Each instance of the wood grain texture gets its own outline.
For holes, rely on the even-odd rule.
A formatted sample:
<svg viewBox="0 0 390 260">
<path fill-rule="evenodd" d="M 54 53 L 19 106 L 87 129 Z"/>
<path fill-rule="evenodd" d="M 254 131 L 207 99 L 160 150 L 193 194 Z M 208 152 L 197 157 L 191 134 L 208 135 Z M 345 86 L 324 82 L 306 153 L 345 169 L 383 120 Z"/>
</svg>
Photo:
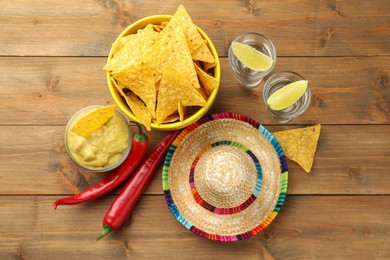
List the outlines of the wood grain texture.
<svg viewBox="0 0 390 260">
<path fill-rule="evenodd" d="M 390 55 L 390 33 L 390 7 L 387 1 L 379 0 L 370 1 L 358 0 L 336 1 L 332 0 L 316 1 L 307 0 L 247 1 L 239 1 L 229 0 L 222 3 L 216 0 L 199 2 L 193 1 L 140 1 L 98 0 L 53 2 L 49 0 L 35 1 L 20 0 L 15 3 L 8 1 L 2 4 L 0 12 L 0 55 L 7 56 L 13 55 L 20 56 L 107 56 L 112 43 L 124 28 L 139 19 L 156 14 L 173 14 L 179 4 L 183 3 L 196 24 L 206 31 L 214 42 L 220 55 L 225 56 L 230 41 L 240 34 L 249 31 L 256 31 L 267 35 L 274 43 L 280 56 L 359 56 Z"/>
<path fill-rule="evenodd" d="M 51 259 L 59 257 L 59 252 L 68 259 L 185 259 L 301 259 L 385 259 L 390 257 L 390 243 L 389 224 L 381 222 L 390 217 L 390 197 L 366 196 L 349 197 L 341 196 L 288 196 L 279 214 L 271 225 L 253 238 L 235 243 L 223 243 L 206 240 L 185 229 L 170 213 L 162 196 L 142 196 L 131 217 L 122 228 L 114 232 L 99 242 L 94 241 L 100 230 L 103 216 L 113 198 L 109 196 L 95 203 L 52 209 L 51 203 L 54 197 L 50 196 L 2 196 L 2 202 L 0 206 L 0 228 L 2 232 L 0 239 L 0 259 Z"/>
<path fill-rule="evenodd" d="M 96 0 L 41 1 L 19 0 L 1 2 L 0 13 L 0 259 L 289 259 L 390 259 L 390 176 L 389 172 L 390 146 L 390 5 L 387 0 L 299 0 L 247 1 L 225 0 L 182 1 Z M 112 43 L 122 30 L 138 19 L 157 14 L 172 14 L 182 2 L 195 22 L 207 33 L 214 43 L 221 59 L 221 84 L 217 99 L 209 113 L 230 111 L 246 115 L 265 125 L 271 132 L 322 123 L 322 130 L 311 175 L 307 174 L 296 164 L 289 160 L 289 183 L 286 201 L 274 222 L 265 230 L 251 239 L 229 244 L 209 241 L 193 234 L 176 221 L 166 206 L 161 186 L 161 167 L 157 172 L 124 226 L 101 241 L 94 241 L 102 228 L 102 218 L 120 189 L 91 202 L 73 206 L 60 206 L 55 211 L 51 204 L 58 198 L 84 190 L 107 175 L 82 171 L 72 164 L 66 154 L 63 141 L 65 126 L 72 115 L 81 108 L 93 104 L 112 104 L 113 100 L 108 90 L 103 68 Z M 274 42 L 278 56 L 274 72 L 289 70 L 297 72 L 309 80 L 313 96 L 309 109 L 297 119 L 282 125 L 275 124 L 267 113 L 262 98 L 262 83 L 258 88 L 244 89 L 237 84 L 227 58 L 227 51 L 232 40 L 240 34 L 249 31 L 262 32 Z M 151 141 L 149 150 L 165 136 L 166 132 L 153 131 L 148 133 Z"/>
<path fill-rule="evenodd" d="M 289 181 L 288 194 L 390 194 L 390 177 L 388 167 L 390 156 L 390 125 L 382 126 L 369 125 L 365 127 L 355 126 L 333 126 L 323 125 L 312 171 L 310 174 L 305 173 L 297 164 L 289 160 Z M 0 126 L 0 167 L 1 177 L 0 194 L 60 194 L 70 194 L 78 192 L 96 183 L 107 174 L 87 172 L 79 169 L 70 162 L 63 145 L 64 126 L 27 126 L 23 127 L 11 126 Z M 161 167 L 156 173 L 149 187 L 146 191 L 147 194 L 162 194 L 161 173 Z M 153 132 L 149 134 L 151 140 L 149 150 L 161 140 L 167 134 L 163 132 Z M 269 126 L 271 132 L 302 126 Z M 19 136 L 15 140 L 14 136 Z"/>
<path fill-rule="evenodd" d="M 73 113 L 88 105 L 113 103 L 102 68 L 106 62 L 106 58 L 31 57 L 27 58 L 2 57 L 0 61 L 0 93 L 2 97 L 0 109 L 0 125 L 65 125 Z M 301 116 L 290 123 L 294 124 L 390 124 L 390 57 L 350 58 L 331 57 L 327 58 L 311 58 L 283 57 L 278 59 L 274 72 L 288 70 L 296 71 L 309 80 L 312 93 L 312 100 L 310 108 Z M 258 87 L 251 89 L 245 89 L 237 84 L 227 58 L 221 58 L 222 75 L 219 93 L 210 113 L 230 111 L 246 114 L 264 124 L 274 124 L 272 118 L 267 114 L 262 97 L 262 87 L 264 82 Z"/>
</svg>

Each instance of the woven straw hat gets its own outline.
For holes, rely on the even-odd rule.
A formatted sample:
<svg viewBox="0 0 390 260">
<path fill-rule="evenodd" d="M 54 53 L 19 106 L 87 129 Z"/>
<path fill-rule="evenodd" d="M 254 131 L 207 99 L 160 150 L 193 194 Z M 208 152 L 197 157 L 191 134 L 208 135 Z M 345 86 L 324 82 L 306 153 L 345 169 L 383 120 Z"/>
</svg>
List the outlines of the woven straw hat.
<svg viewBox="0 0 390 260">
<path fill-rule="evenodd" d="M 251 237 L 267 227 L 277 215 L 284 201 L 287 189 L 287 182 L 288 176 L 286 160 L 282 149 L 276 139 L 261 125 L 255 121 L 242 115 L 231 113 L 220 113 L 205 117 L 183 130 L 171 146 L 164 163 L 163 172 L 163 187 L 166 200 L 169 208 L 177 220 L 188 229 L 197 234 L 208 239 L 229 242 L 235 241 Z"/>
</svg>

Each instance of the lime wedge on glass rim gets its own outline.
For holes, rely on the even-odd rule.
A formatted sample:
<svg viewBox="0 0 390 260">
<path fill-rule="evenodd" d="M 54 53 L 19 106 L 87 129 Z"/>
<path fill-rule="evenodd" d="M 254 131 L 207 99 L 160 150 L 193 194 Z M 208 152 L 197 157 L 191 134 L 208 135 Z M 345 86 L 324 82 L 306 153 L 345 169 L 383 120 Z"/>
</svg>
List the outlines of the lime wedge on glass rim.
<svg viewBox="0 0 390 260">
<path fill-rule="evenodd" d="M 257 71 L 265 71 L 271 68 L 273 64 L 273 60 L 268 56 L 261 52 L 257 50 L 253 47 L 249 45 L 242 43 L 236 42 L 232 42 L 232 50 L 234 54 L 240 62 L 250 69 Z"/>
<path fill-rule="evenodd" d="M 293 82 L 277 90 L 273 93 L 269 97 L 267 100 L 267 106 L 272 109 L 275 110 L 281 110 L 286 108 L 290 106 L 299 100 L 305 93 L 307 89 L 308 85 L 308 81 L 306 80 L 300 80 Z"/>
</svg>

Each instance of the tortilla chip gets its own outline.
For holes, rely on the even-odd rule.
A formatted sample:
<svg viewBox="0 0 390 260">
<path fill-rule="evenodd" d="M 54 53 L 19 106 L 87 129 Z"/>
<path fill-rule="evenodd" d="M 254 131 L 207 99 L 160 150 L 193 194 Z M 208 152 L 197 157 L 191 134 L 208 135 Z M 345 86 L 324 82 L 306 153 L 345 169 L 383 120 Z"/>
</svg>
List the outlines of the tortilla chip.
<svg viewBox="0 0 390 260">
<path fill-rule="evenodd" d="M 161 32 L 165 27 L 166 23 L 165 24 L 157 25 L 153 25 L 154 30 L 157 32 Z"/>
<path fill-rule="evenodd" d="M 183 30 L 176 22 L 178 22 L 172 18 L 168 25 L 164 29 L 161 34 L 162 36 L 158 46 L 156 45 L 154 49 L 158 49 L 158 54 L 151 56 L 158 64 L 158 68 L 157 69 L 158 73 L 162 73 L 167 65 L 170 65 L 177 68 L 180 68 L 180 71 L 186 74 L 190 81 L 190 83 L 195 89 L 200 87 L 196 71 L 193 64 L 191 56 L 185 37 Z"/>
<path fill-rule="evenodd" d="M 207 72 L 213 68 L 216 67 L 217 63 L 216 61 L 212 63 L 207 62 L 203 62 L 203 70 Z"/>
<path fill-rule="evenodd" d="M 151 129 L 151 121 L 152 117 L 145 104 L 132 92 L 123 86 L 124 85 L 119 86 L 119 85 L 115 80 L 115 79 L 111 77 L 111 80 L 113 84 L 122 97 L 124 97 L 125 100 L 127 104 L 133 113 L 138 119 L 140 123 L 144 125 L 149 132 Z"/>
<path fill-rule="evenodd" d="M 131 39 L 136 35 L 134 34 L 130 34 L 132 35 L 128 35 L 121 38 L 116 42 L 113 44 L 112 49 L 112 55 L 115 56 L 125 45 L 131 41 Z"/>
<path fill-rule="evenodd" d="M 154 30 L 157 32 L 161 32 L 162 30 L 159 25 L 153 25 Z"/>
<path fill-rule="evenodd" d="M 135 63 L 142 62 L 142 59 L 147 52 L 158 42 L 160 37 L 160 33 L 154 31 L 153 26 L 150 24 L 143 29 L 141 29 L 128 40 L 125 46 L 118 51 L 106 64 L 103 69 L 106 71 L 110 71 L 113 73 L 119 73 Z"/>
<path fill-rule="evenodd" d="M 274 137 L 277 139 L 283 150 L 286 157 L 296 162 L 308 173 L 310 173 L 314 159 L 319 137 L 320 135 L 321 125 L 316 125 L 308 127 L 289 130 L 281 131 L 273 133 Z"/>
<path fill-rule="evenodd" d="M 192 87 L 186 74 L 181 71 L 179 71 L 170 66 L 167 66 L 162 76 L 159 89 L 158 96 L 158 102 L 156 111 L 156 115 L 157 125 L 159 125 L 170 115 L 177 111 L 179 102 L 184 106 L 202 106 L 206 105 L 205 99 L 200 95 L 196 89 Z"/>
<path fill-rule="evenodd" d="M 174 114 L 168 116 L 168 117 L 164 119 L 163 123 L 168 123 L 177 121 L 181 118 L 180 117 L 178 113 L 174 113 Z"/>
<path fill-rule="evenodd" d="M 80 136 L 83 136 L 84 138 L 88 138 L 92 132 L 96 131 L 109 121 L 113 117 L 115 109 L 116 109 L 117 105 L 110 105 L 106 106 L 92 110 L 92 111 L 88 112 L 76 121 L 71 128 L 71 131 L 75 133 Z"/>
<path fill-rule="evenodd" d="M 165 123 L 170 123 L 175 122 L 180 120 L 180 117 L 178 112 L 177 111 L 167 117 L 163 120 L 162 124 Z M 157 124 L 157 122 L 156 118 L 152 118 L 152 122 L 156 124 Z"/>
<path fill-rule="evenodd" d="M 199 80 L 204 88 L 207 95 L 209 96 L 213 89 L 217 87 L 218 86 L 218 82 L 216 78 L 213 77 L 201 69 L 196 62 L 194 62 L 194 66 L 198 76 Z"/>
<path fill-rule="evenodd" d="M 179 120 L 182 121 L 184 120 L 185 114 L 185 106 L 180 102 L 178 102 L 178 108 Z"/>
<path fill-rule="evenodd" d="M 209 95 L 207 94 L 203 85 L 202 84 L 200 88 L 196 89 L 201 96 L 202 94 L 202 97 L 206 100 L 207 100 Z"/>
<path fill-rule="evenodd" d="M 112 73 L 112 77 L 127 88 L 136 94 L 146 105 L 150 113 L 154 116 L 156 103 L 156 84 L 157 80 L 155 70 L 153 66 L 145 66 L 145 64 L 141 62 L 142 63 L 137 63 L 130 66 L 118 73 Z"/>
<path fill-rule="evenodd" d="M 140 122 L 140 123 L 144 125 L 149 132 L 151 129 L 151 119 L 152 117 L 148 110 L 146 106 L 134 93 L 130 92 L 126 93 L 124 97 L 127 103 L 134 114 Z"/>
<path fill-rule="evenodd" d="M 178 111 L 179 116 L 179 120 L 182 122 L 183 121 L 189 117 L 197 112 L 201 107 L 202 106 L 185 106 L 180 103 L 182 102 L 179 102 Z"/>
<path fill-rule="evenodd" d="M 214 63 L 215 59 L 205 42 L 198 30 L 195 24 L 193 23 L 191 18 L 187 12 L 183 5 L 179 5 L 179 6 L 172 18 L 171 21 L 176 19 L 183 29 L 192 57 L 195 60 L 206 61 L 204 62 Z M 167 26 L 169 26 L 169 22 Z"/>
</svg>

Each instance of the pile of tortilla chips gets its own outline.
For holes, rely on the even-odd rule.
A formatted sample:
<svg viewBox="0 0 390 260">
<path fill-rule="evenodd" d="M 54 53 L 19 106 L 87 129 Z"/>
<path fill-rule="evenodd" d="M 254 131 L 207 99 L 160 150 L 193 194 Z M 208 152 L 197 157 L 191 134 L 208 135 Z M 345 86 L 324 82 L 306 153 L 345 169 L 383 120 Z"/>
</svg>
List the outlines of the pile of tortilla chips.
<svg viewBox="0 0 390 260">
<path fill-rule="evenodd" d="M 150 131 L 152 122 L 158 125 L 169 122 L 182 121 L 200 108 L 204 106 L 212 90 L 218 86 L 218 80 L 212 75 L 217 62 L 202 36 L 186 11 L 183 5 L 180 5 L 170 21 L 156 25 L 150 24 L 143 29 L 138 30 L 135 34 L 124 36 L 112 46 L 112 56 L 103 69 L 110 73 L 112 82 L 122 96 L 137 119 Z"/>
<path fill-rule="evenodd" d="M 308 173 L 310 173 L 313 163 L 318 141 L 320 135 L 321 125 L 316 125 L 307 127 L 281 131 L 273 133 L 274 136 L 278 141 L 282 148 L 284 152 L 286 157 L 296 162 Z"/>
</svg>

